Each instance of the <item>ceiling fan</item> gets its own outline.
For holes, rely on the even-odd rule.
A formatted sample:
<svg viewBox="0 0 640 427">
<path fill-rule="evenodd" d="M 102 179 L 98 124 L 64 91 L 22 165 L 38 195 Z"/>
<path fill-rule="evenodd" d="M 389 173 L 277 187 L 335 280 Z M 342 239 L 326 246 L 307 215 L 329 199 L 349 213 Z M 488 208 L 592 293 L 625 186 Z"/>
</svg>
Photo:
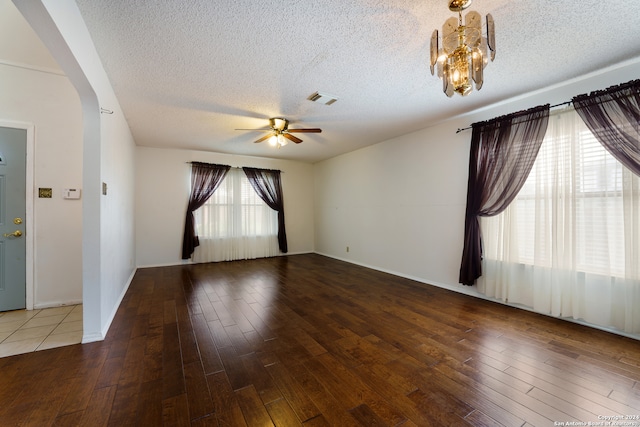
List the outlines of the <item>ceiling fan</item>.
<svg viewBox="0 0 640 427">
<path fill-rule="evenodd" d="M 289 140 L 297 144 L 301 143 L 303 140 L 291 134 L 292 133 L 319 133 L 323 131 L 318 128 L 307 128 L 289 129 L 289 120 L 282 118 L 269 118 L 270 129 L 235 129 L 238 130 L 242 130 L 264 132 L 269 132 L 269 134 L 254 141 L 255 143 L 259 143 L 268 139 L 270 144 L 279 148 L 287 144 Z"/>
</svg>

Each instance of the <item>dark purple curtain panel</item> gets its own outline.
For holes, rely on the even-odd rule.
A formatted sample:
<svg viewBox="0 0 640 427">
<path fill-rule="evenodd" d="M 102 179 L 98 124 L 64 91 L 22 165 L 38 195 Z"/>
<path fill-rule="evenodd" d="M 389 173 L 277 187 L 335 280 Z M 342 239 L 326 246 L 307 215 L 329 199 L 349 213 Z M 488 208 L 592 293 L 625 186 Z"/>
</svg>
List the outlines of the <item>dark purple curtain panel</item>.
<svg viewBox="0 0 640 427">
<path fill-rule="evenodd" d="M 479 216 L 494 216 L 503 211 L 514 199 L 524 184 L 531 170 L 547 129 L 549 113 L 549 104 L 494 119 L 486 122 L 474 123 L 472 127 L 467 200 L 465 219 L 464 243 L 459 280 L 462 284 L 471 286 L 482 273 L 482 239 L 479 221 Z"/>
<path fill-rule="evenodd" d="M 252 186 L 261 199 L 272 209 L 278 211 L 278 236 L 279 248 L 282 253 L 288 253 L 288 248 L 285 225 L 285 221 L 283 197 L 281 182 L 281 173 L 277 170 L 268 170 L 244 167 L 243 169 Z"/>
<path fill-rule="evenodd" d="M 192 162 L 191 185 L 191 191 L 186 214 L 182 248 L 182 259 L 189 259 L 193 253 L 194 249 L 199 245 L 199 240 L 196 233 L 193 212 L 202 206 L 208 200 L 218 187 L 225 177 L 231 166 Z"/>
<path fill-rule="evenodd" d="M 636 80 L 589 94 L 578 95 L 572 99 L 576 111 L 596 138 L 611 154 L 615 158 L 637 175 L 640 175 L 640 80 Z"/>
</svg>

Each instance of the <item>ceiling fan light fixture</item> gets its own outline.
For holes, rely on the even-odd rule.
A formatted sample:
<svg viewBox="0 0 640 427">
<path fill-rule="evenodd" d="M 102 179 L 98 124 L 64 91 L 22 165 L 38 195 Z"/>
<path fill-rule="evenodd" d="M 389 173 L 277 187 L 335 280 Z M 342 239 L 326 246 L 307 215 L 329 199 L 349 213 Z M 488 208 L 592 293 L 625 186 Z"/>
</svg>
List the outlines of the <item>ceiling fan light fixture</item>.
<svg viewBox="0 0 640 427">
<path fill-rule="evenodd" d="M 282 147 L 288 144 L 288 141 L 280 132 L 277 136 L 278 143 L 277 144 L 278 148 Z"/>
<path fill-rule="evenodd" d="M 269 139 L 269 144 L 277 148 L 280 148 L 287 145 L 288 144 L 288 140 L 283 136 L 282 132 L 278 131 L 275 132 Z"/>
<path fill-rule="evenodd" d="M 268 134 L 254 141 L 254 143 L 259 143 L 265 141 L 270 145 L 275 147 L 280 148 L 286 145 L 291 141 L 297 144 L 303 143 L 302 139 L 292 134 L 295 133 L 320 133 L 323 131 L 319 128 L 301 128 L 289 129 L 289 120 L 279 117 L 269 118 L 270 129 L 235 129 L 238 130 L 245 130 L 263 132 L 268 132 Z"/>
<path fill-rule="evenodd" d="M 470 6 L 472 0 L 449 0 L 449 10 L 458 13 L 458 19 L 453 17 L 448 19 L 443 26 L 441 38 L 437 29 L 432 33 L 430 47 L 430 69 L 433 76 L 437 70 L 438 77 L 443 80 L 443 92 L 449 97 L 456 93 L 464 96 L 470 93 L 475 85 L 476 90 L 480 90 L 483 84 L 483 71 L 489 60 L 493 61 L 495 57 L 495 28 L 493 17 L 488 13 L 485 18 L 486 32 L 482 33 L 482 16 L 477 12 L 472 11 L 468 12 L 463 23 L 462 11 Z"/>
<path fill-rule="evenodd" d="M 270 122 L 271 127 L 275 130 L 282 131 L 287 130 L 288 126 L 289 123 L 287 119 L 281 118 L 272 118 L 271 117 Z"/>
</svg>

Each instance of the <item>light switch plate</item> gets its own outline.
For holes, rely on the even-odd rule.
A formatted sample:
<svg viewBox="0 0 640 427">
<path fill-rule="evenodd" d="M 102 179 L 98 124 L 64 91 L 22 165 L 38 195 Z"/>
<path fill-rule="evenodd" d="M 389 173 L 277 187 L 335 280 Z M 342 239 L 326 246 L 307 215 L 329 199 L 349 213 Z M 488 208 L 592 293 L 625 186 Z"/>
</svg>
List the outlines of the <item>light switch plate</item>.
<svg viewBox="0 0 640 427">
<path fill-rule="evenodd" d="M 80 199 L 81 190 L 73 188 L 74 189 L 64 189 L 63 194 L 63 198 L 66 199 Z"/>
</svg>

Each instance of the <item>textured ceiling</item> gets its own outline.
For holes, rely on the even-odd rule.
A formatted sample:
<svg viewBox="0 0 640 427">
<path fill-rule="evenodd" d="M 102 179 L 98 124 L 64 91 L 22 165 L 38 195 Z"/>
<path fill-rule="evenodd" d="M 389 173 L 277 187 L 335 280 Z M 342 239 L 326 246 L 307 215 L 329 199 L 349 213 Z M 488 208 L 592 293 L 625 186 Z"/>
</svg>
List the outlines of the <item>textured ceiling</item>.
<svg viewBox="0 0 640 427">
<path fill-rule="evenodd" d="M 126 116 L 138 146 L 182 148 L 315 162 L 426 127 L 447 117 L 464 113 L 640 56 L 640 44 L 636 29 L 640 27 L 640 3 L 620 0 L 559 1 L 555 0 L 476 0 L 470 10 L 492 14 L 496 23 L 497 59 L 486 67 L 484 88 L 465 97 L 447 98 L 442 92 L 440 80 L 430 75 L 428 63 L 429 36 L 452 15 L 445 0 L 326 0 L 318 3 L 307 0 L 108 0 L 76 0 Z M 269 117 L 287 117 L 293 127 L 321 127 L 322 134 L 299 134 L 305 142 L 280 149 L 252 142 L 264 134 L 233 130 L 237 128 L 264 128 Z M 331 106 L 314 103 L 305 99 L 317 90 L 340 98 Z"/>
</svg>

